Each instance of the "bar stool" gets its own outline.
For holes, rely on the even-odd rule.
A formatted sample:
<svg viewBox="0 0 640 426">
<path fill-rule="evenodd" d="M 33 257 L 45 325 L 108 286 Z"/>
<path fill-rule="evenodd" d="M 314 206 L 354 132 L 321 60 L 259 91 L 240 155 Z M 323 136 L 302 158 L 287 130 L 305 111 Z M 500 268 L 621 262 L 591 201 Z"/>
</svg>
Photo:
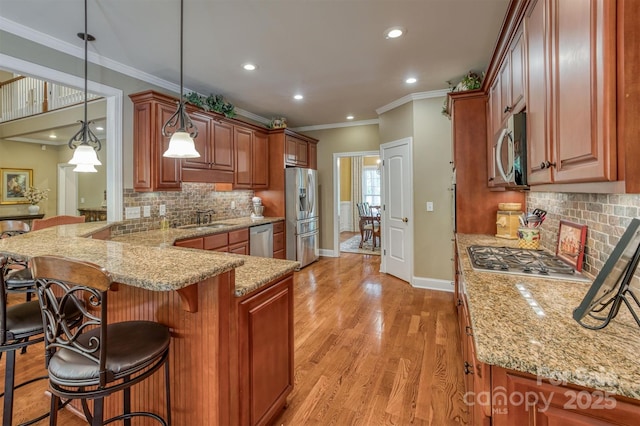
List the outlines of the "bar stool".
<svg viewBox="0 0 640 426">
<path fill-rule="evenodd" d="M 97 265 L 56 256 L 40 256 L 31 259 L 45 330 L 45 347 L 50 389 L 52 396 L 50 425 L 56 425 L 59 398 L 81 399 L 85 415 L 93 426 L 101 425 L 117 420 L 124 420 L 124 425 L 129 425 L 133 416 L 141 416 L 153 418 L 163 425 L 171 425 L 170 386 L 169 364 L 170 332 L 167 326 L 152 321 L 131 321 L 108 324 L 108 291 L 112 283 L 109 273 Z M 130 387 L 150 376 L 164 365 L 167 411 L 166 420 L 154 413 L 141 411 L 131 412 Z M 123 389 L 123 414 L 104 420 L 104 397 Z M 68 304 L 76 305 L 83 315 L 83 323 L 75 332 L 69 329 L 67 317 L 60 314 Z M 86 400 L 94 400 L 93 414 L 89 409 Z"/>
<path fill-rule="evenodd" d="M 31 301 L 7 307 L 7 292 L 3 274 L 0 274 L 0 280 L 2 287 L 0 291 L 0 356 L 6 353 L 5 362 L 5 375 L 4 392 L 0 397 L 4 397 L 3 426 L 11 426 L 13 414 L 13 399 L 15 390 L 38 380 L 45 379 L 49 376 L 36 377 L 15 386 L 16 352 L 19 348 L 24 351 L 27 347 L 44 341 L 42 316 L 39 301 Z M 79 318 L 77 309 L 70 305 L 63 313 L 69 320 L 71 325 Z M 48 416 L 48 412 L 23 424 L 28 425 L 38 422 Z M 7 259 L 0 256 L 0 263 L 3 269 Z"/>
<path fill-rule="evenodd" d="M 19 258 L 7 258 L 4 266 L 2 269 L 2 274 L 4 278 L 7 292 L 26 293 L 26 301 L 31 301 L 31 293 L 35 293 L 35 283 L 33 279 L 27 262 Z M 26 222 L 11 220 L 0 221 L 0 238 L 7 238 L 23 234 L 31 231 L 29 226 Z"/>
</svg>

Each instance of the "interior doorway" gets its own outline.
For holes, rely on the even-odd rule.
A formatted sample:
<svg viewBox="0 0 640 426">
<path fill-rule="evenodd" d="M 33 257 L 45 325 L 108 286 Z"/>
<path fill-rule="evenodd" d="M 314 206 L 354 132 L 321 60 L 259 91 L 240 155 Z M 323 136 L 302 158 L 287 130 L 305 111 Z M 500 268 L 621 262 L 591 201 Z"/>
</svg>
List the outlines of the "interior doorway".
<svg viewBox="0 0 640 426">
<path fill-rule="evenodd" d="M 334 221 L 334 251 L 336 258 L 343 252 L 377 255 L 381 253 L 380 241 L 376 240 L 377 245 L 374 249 L 371 237 L 360 246 L 363 236 L 360 231 L 360 220 L 356 203 L 366 201 L 371 205 L 380 206 L 380 182 L 379 151 L 364 151 L 362 152 L 334 153 L 333 157 L 334 163 Z"/>
<path fill-rule="evenodd" d="M 77 199 L 78 177 L 77 173 L 74 172 L 75 165 L 64 163 L 60 163 L 58 167 L 57 188 L 58 186 L 57 209 L 58 215 L 77 215 Z"/>
</svg>

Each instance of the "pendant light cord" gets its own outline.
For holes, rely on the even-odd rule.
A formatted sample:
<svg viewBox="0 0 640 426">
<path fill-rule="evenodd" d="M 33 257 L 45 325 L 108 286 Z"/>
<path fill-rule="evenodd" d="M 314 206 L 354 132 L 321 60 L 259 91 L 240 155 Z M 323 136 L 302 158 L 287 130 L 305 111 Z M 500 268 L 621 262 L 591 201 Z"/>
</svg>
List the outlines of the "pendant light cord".
<svg viewBox="0 0 640 426">
<path fill-rule="evenodd" d="M 88 23 L 87 0 L 84 0 L 84 19 L 85 23 L 84 34 L 84 54 L 85 58 L 84 65 L 84 122 L 87 123 L 88 116 L 87 112 L 87 108 L 88 76 L 88 40 L 89 36 L 88 33 Z M 88 130 L 88 125 L 84 128 Z M 85 140 L 87 139 L 85 130 Z"/>
</svg>

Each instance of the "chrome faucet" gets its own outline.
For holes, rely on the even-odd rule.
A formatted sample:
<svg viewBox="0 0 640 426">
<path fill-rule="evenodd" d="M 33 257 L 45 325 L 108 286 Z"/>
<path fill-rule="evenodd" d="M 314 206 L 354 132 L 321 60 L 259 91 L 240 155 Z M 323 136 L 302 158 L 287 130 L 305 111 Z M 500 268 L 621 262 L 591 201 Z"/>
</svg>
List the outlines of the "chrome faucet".
<svg viewBox="0 0 640 426">
<path fill-rule="evenodd" d="M 210 209 L 211 210 L 196 211 L 196 224 L 200 225 L 209 223 L 212 221 L 212 217 L 215 213 L 214 209 Z"/>
</svg>

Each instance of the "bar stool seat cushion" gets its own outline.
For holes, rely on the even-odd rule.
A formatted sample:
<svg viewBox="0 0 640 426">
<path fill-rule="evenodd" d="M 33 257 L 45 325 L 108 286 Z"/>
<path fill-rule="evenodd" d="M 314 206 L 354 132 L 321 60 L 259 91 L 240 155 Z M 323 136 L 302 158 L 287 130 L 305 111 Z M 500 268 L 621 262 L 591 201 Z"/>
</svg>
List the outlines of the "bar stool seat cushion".
<svg viewBox="0 0 640 426">
<path fill-rule="evenodd" d="M 120 323 L 108 324 L 107 329 L 107 349 L 106 370 L 114 374 L 116 379 L 139 369 L 141 365 L 152 362 L 159 357 L 161 353 L 168 348 L 170 341 L 170 332 L 167 326 L 155 322 L 145 321 L 129 321 Z M 100 380 L 100 368 L 98 363 L 80 354 L 65 348 L 60 348 L 52 357 L 49 363 L 49 377 L 52 382 L 62 385 L 67 385 L 70 381 L 76 386 L 80 381 L 84 386 L 98 385 Z M 77 341 L 88 348 L 89 341 L 94 337 L 99 337 L 99 328 L 82 333 Z M 98 349 L 96 348 L 96 358 Z"/>
<path fill-rule="evenodd" d="M 43 324 L 41 310 L 38 300 L 24 303 L 8 307 L 6 313 L 6 319 L 7 335 L 15 339 L 43 333 Z"/>
<path fill-rule="evenodd" d="M 35 292 L 34 281 L 31 271 L 28 267 L 23 269 L 19 269 L 9 272 L 5 279 L 5 283 L 8 290 L 13 290 L 28 289 L 32 288 Z"/>
</svg>

